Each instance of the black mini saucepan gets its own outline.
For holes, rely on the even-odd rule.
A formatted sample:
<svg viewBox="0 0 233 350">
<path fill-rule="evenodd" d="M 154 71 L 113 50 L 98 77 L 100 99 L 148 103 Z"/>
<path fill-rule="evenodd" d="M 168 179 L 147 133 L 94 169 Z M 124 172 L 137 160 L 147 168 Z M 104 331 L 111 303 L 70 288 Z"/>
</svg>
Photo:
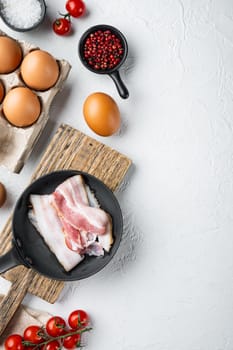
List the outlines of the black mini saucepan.
<svg viewBox="0 0 233 350">
<path fill-rule="evenodd" d="M 128 52 L 128 47 L 126 39 L 122 33 L 116 28 L 112 26 L 104 24 L 99 24 L 101 25 L 96 25 L 90 28 L 84 33 L 80 39 L 79 44 L 78 50 L 80 59 L 86 68 L 95 73 L 100 74 L 108 74 L 113 80 L 120 96 L 125 99 L 129 97 L 129 93 L 119 74 L 119 69 L 124 62 L 127 56 Z M 91 66 L 88 61 L 85 57 L 84 53 L 84 49 L 87 38 L 93 33 L 99 31 L 103 32 L 108 30 L 120 40 L 123 49 L 123 53 L 121 57 L 119 62 L 113 68 L 99 69 L 95 69 L 94 66 Z M 98 45 L 98 43 L 95 44 Z"/>
<path fill-rule="evenodd" d="M 12 225 L 13 239 L 12 249 L 7 253 L 0 257 L 0 273 L 4 272 L 17 265 L 24 265 L 35 270 L 41 274 L 52 279 L 67 281 L 79 280 L 90 276 L 101 270 L 104 266 L 108 264 L 116 252 L 119 246 L 121 240 L 123 228 L 123 222 L 121 210 L 117 200 L 109 188 L 102 182 L 92 175 L 78 171 L 72 170 L 65 170 L 51 173 L 41 177 L 27 187 L 18 200 L 14 209 Z M 109 253 L 105 253 L 102 257 L 87 256 L 73 269 L 69 272 L 66 272 L 57 260 L 55 256 L 49 249 L 40 235 L 31 223 L 28 217 L 28 213 L 30 206 L 29 198 L 31 194 L 47 194 L 52 193 L 57 186 L 69 177 L 77 174 L 81 174 L 87 184 L 95 194 L 99 202 L 101 208 L 108 212 L 112 216 L 114 241 Z"/>
</svg>

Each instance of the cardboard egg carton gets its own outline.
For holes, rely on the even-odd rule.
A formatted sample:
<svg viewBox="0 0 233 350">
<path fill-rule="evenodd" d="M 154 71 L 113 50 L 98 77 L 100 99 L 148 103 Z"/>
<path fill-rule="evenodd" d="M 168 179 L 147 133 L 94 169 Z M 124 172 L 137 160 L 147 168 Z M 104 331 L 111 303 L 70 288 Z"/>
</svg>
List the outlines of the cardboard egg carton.
<svg viewBox="0 0 233 350">
<path fill-rule="evenodd" d="M 19 173 L 28 157 L 32 151 L 34 146 L 46 124 L 49 117 L 49 111 L 51 103 L 56 94 L 62 89 L 64 83 L 68 76 L 71 66 L 66 60 L 60 59 L 62 60 L 56 59 L 59 65 L 60 73 L 58 80 L 53 87 L 45 91 L 39 91 L 33 90 L 41 100 L 41 113 L 37 121 L 33 125 L 24 128 L 14 127 L 7 121 L 2 112 L 2 107 L 0 104 L 0 164 L 6 167 L 13 172 Z M 14 72 L 7 74 L 0 74 L 0 80 L 3 81 L 5 89 L 5 94 L 12 88 L 18 86 L 26 86 L 20 76 L 20 66 Z M 22 51 L 24 56 L 32 50 L 40 48 L 28 42 L 14 39 L 21 45 Z M 7 35 L 2 31 L 0 30 L 0 35 Z"/>
</svg>

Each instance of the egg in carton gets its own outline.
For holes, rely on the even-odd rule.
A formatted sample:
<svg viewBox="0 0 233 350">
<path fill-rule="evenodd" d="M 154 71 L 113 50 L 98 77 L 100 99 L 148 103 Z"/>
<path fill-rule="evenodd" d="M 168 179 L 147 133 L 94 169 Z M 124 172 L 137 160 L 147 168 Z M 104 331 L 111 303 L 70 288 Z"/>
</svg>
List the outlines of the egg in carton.
<svg viewBox="0 0 233 350">
<path fill-rule="evenodd" d="M 19 173 L 28 157 L 32 151 L 34 146 L 45 126 L 49 117 L 49 111 L 51 103 L 56 94 L 62 89 L 64 83 L 68 76 L 71 66 L 65 59 L 57 59 L 55 58 L 59 66 L 59 76 L 54 86 L 44 91 L 39 91 L 31 89 L 39 98 L 41 106 L 41 111 L 39 117 L 35 123 L 30 126 L 24 127 L 17 127 L 8 122 L 3 113 L 1 104 L 0 113 L 0 165 L 4 166 L 15 173 Z M 3 82 L 5 90 L 5 96 L 13 87 L 28 87 L 21 78 L 20 71 L 20 65 L 17 69 L 10 73 L 4 74 L 0 74 L 0 80 Z M 31 43 L 20 40 L 17 40 L 11 37 L 21 46 L 23 57 L 33 50 L 40 48 Z M 0 36 L 10 37 L 7 34 L 0 30 Z"/>
</svg>

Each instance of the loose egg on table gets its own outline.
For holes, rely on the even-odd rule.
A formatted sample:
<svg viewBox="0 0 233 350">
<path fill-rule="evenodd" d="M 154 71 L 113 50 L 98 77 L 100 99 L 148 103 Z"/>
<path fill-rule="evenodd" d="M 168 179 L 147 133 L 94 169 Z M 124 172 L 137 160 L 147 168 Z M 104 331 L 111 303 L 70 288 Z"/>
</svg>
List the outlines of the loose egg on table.
<svg viewBox="0 0 233 350">
<path fill-rule="evenodd" d="M 108 136 L 112 135 L 118 131 L 120 127 L 121 121 L 119 108 L 113 98 L 107 94 L 99 92 L 97 92 L 88 96 L 85 101 L 83 107 L 83 112 L 85 120 L 89 127 L 97 134 L 101 136 Z"/>
</svg>

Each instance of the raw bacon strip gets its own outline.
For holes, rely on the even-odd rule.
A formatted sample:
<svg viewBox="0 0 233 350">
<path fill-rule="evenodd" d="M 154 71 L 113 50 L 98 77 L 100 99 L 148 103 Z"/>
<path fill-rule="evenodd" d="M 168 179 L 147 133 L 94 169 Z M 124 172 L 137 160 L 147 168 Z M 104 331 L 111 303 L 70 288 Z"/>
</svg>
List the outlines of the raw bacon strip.
<svg viewBox="0 0 233 350">
<path fill-rule="evenodd" d="M 80 254 L 80 255 L 84 254 L 83 249 L 80 249 L 80 247 L 75 241 L 70 238 L 70 236 L 66 235 L 65 238 L 65 243 L 68 248 L 69 249 Z"/>
<path fill-rule="evenodd" d="M 63 226 L 64 233 L 65 237 L 65 242 L 68 248 L 74 251 L 81 252 L 90 244 L 96 240 L 96 235 L 89 243 L 87 236 L 87 231 L 81 231 L 71 225 L 66 221 L 64 217 L 60 215 L 60 219 Z M 88 200 L 85 187 L 83 186 L 85 185 L 82 176 L 74 176 L 69 178 L 55 189 L 58 191 L 64 192 L 66 196 L 70 196 L 71 201 L 73 206 L 77 205 L 77 202 L 84 203 L 82 204 L 88 205 Z"/>
<path fill-rule="evenodd" d="M 85 188 L 84 187 L 84 182 L 82 176 L 74 176 L 69 178 L 59 185 L 55 190 L 58 191 L 64 192 L 66 196 L 69 196 L 73 206 L 77 205 L 78 202 L 88 205 L 88 200 Z M 83 241 L 83 237 L 87 232 L 81 231 L 74 227 L 68 222 L 65 219 L 62 215 L 59 215 L 62 224 L 65 237 L 65 241 L 68 248 L 74 251 L 80 252 L 83 251 L 84 245 Z"/>
<path fill-rule="evenodd" d="M 56 191 L 53 195 L 55 206 L 59 216 L 60 216 L 76 229 L 99 234 L 104 234 L 106 230 L 107 218 L 106 213 L 99 209 L 90 207 L 89 206 L 85 206 L 80 203 L 78 207 L 74 207 L 70 204 L 69 200 Z"/>
<path fill-rule="evenodd" d="M 89 232 L 84 231 L 80 231 L 81 236 L 82 238 L 82 242 L 84 247 L 87 247 L 96 241 L 97 235 Z"/>
<path fill-rule="evenodd" d="M 63 228 L 60 220 L 53 206 L 51 205 L 52 197 L 51 195 L 30 195 L 30 201 L 33 207 L 33 209 L 29 211 L 29 218 L 40 234 L 44 239 L 46 243 L 50 249 L 55 255 L 60 263 L 66 271 L 69 271 L 82 261 L 84 257 L 78 253 L 71 250 L 64 244 L 64 239 Z"/>
<path fill-rule="evenodd" d="M 63 216 L 60 216 L 60 219 L 63 226 L 65 237 L 65 241 L 68 248 L 74 251 L 86 253 L 90 255 L 100 256 L 104 254 L 103 248 L 96 242 L 97 235 L 83 230 L 79 231 L 67 222 Z M 70 201 L 73 206 L 80 204 L 89 205 L 89 195 L 87 195 L 90 190 L 83 180 L 82 176 L 74 176 L 68 179 L 56 188 L 56 191 L 59 192 L 59 191 L 65 195 L 70 197 Z M 95 201 L 97 199 L 94 197 Z"/>
<path fill-rule="evenodd" d="M 71 237 L 67 235 L 65 238 L 66 244 L 68 248 L 74 251 L 78 251 L 81 254 L 85 254 L 95 256 L 102 256 L 104 255 L 104 251 L 103 247 L 100 243 L 96 241 L 97 236 L 93 234 L 87 233 L 83 231 L 80 232 L 83 232 L 83 248 L 81 251 L 80 249 L 76 243 Z"/>
<path fill-rule="evenodd" d="M 68 248 L 79 253 L 81 253 L 83 249 L 82 238 L 79 230 L 76 229 L 68 223 L 61 217 L 59 217 L 61 224 L 63 228 L 63 232 L 65 237 L 65 242 Z"/>
<path fill-rule="evenodd" d="M 61 193 L 65 198 L 69 197 L 69 201 L 73 206 L 77 206 L 80 204 L 88 205 L 89 204 L 84 181 L 82 176 L 80 175 L 76 175 L 69 178 L 59 185 L 55 190 L 57 192 Z"/>
<path fill-rule="evenodd" d="M 99 235 L 106 233 L 106 227 L 108 223 L 108 216 L 102 209 L 98 208 L 91 207 L 82 203 L 85 203 L 83 191 L 86 193 L 84 185 L 82 180 L 77 181 L 74 178 L 80 179 L 80 174 L 70 178 L 64 182 L 57 188 L 53 194 L 54 202 L 55 207 L 59 215 L 71 225 L 77 229 L 98 234 Z M 79 201 L 81 198 L 81 202 Z"/>
<path fill-rule="evenodd" d="M 65 236 L 65 239 L 67 247 L 72 250 L 75 251 L 79 252 L 81 254 L 86 254 L 91 255 L 100 256 L 104 255 L 104 251 L 102 246 L 96 240 L 96 234 L 94 240 L 92 239 L 89 240 L 88 237 L 88 233 L 85 238 L 85 245 L 81 251 L 79 247 L 76 243 L 69 235 Z"/>
<path fill-rule="evenodd" d="M 99 235 L 98 237 L 98 241 L 105 251 L 109 252 L 113 243 L 112 228 L 112 220 L 110 215 L 108 215 L 108 219 L 109 219 L 106 231 L 107 232 L 103 235 Z"/>
<path fill-rule="evenodd" d="M 98 241 L 105 251 L 109 252 L 113 243 L 112 226 L 112 219 L 110 215 L 108 214 L 107 213 L 108 219 L 108 223 L 106 229 L 106 231 L 104 235 L 98 235 Z M 94 194 L 87 185 L 86 188 L 86 189 L 89 202 L 91 206 L 99 208 L 99 204 L 97 199 Z"/>
<path fill-rule="evenodd" d="M 85 248 L 87 247 L 96 241 L 96 235 L 94 234 L 83 231 L 80 231 L 76 229 L 60 217 L 59 218 L 63 227 L 63 231 L 65 236 L 65 241 L 68 248 L 81 254 L 81 253 L 85 253 Z"/>
<path fill-rule="evenodd" d="M 91 190 L 89 186 L 83 180 L 82 176 L 78 175 L 79 176 L 74 176 L 68 179 L 56 188 L 56 191 L 64 192 L 66 196 L 70 195 L 73 206 L 79 201 L 83 204 L 88 205 L 92 207 L 99 208 L 99 204 L 97 199 L 94 194 Z M 98 239 L 99 245 L 97 246 L 93 245 L 97 238 L 96 234 L 91 233 L 83 230 L 79 231 L 82 238 L 82 244 L 84 252 L 88 254 L 89 253 L 84 250 L 91 245 L 93 246 L 87 251 L 91 252 L 91 255 L 103 255 L 103 250 L 98 247 L 102 246 L 105 251 L 109 252 L 111 248 L 113 242 L 112 229 L 112 221 L 111 217 L 107 213 L 108 221 L 105 234 L 101 235 L 98 235 Z M 81 247 L 79 237 L 75 237 L 76 229 L 66 222 L 66 226 L 64 223 L 64 228 L 66 239 L 66 243 L 69 248 L 75 251 L 80 252 Z M 63 223 L 65 222 L 64 218 L 60 217 Z"/>
<path fill-rule="evenodd" d="M 99 203 L 95 195 L 88 185 L 85 185 L 85 187 L 88 199 L 88 204 L 92 207 L 100 208 L 98 207 L 100 207 Z"/>
</svg>

